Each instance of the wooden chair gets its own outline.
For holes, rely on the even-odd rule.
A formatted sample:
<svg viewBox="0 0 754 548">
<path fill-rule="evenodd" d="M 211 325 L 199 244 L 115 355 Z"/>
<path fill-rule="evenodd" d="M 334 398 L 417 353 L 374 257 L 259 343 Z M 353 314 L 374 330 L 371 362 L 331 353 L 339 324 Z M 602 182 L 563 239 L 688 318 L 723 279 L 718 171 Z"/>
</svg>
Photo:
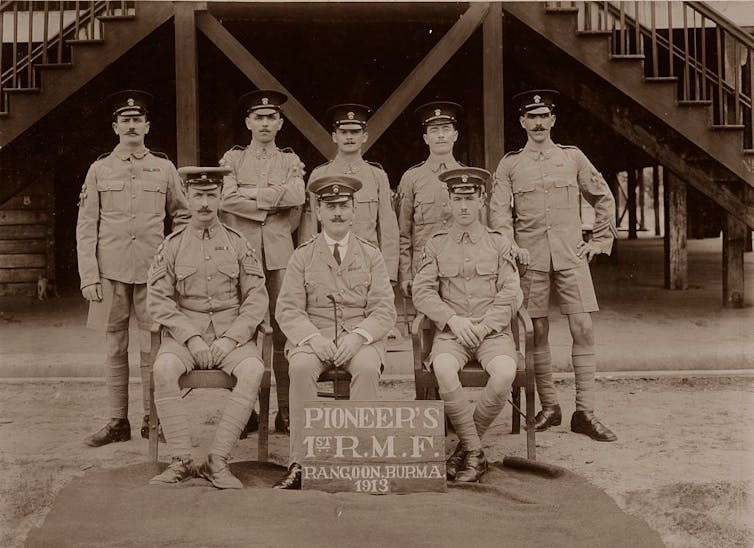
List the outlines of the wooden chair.
<svg viewBox="0 0 754 548">
<path fill-rule="evenodd" d="M 536 460 L 534 421 L 535 413 L 534 388 L 535 390 L 533 355 L 533 327 L 530 317 L 522 306 L 513 316 L 517 319 L 510 324 L 517 351 L 517 372 L 512 387 L 512 434 L 520 433 L 520 416 L 525 415 L 527 429 L 527 457 L 532 460 Z M 412 328 L 415 388 L 417 400 L 439 399 L 439 390 L 435 375 L 429 368 L 429 357 L 436 326 L 420 312 L 415 319 Z M 471 360 L 458 374 L 463 387 L 484 387 L 489 377 L 476 360 Z M 523 387 L 526 398 L 526 414 L 521 412 L 521 391 Z M 521 349 L 520 324 L 524 329 L 524 347 Z"/>
<path fill-rule="evenodd" d="M 262 462 L 268 461 L 269 409 L 271 378 L 272 350 L 272 328 L 264 321 L 258 328 L 256 342 L 261 351 L 264 368 L 258 399 L 259 403 L 258 460 Z M 195 388 L 219 388 L 232 390 L 236 383 L 236 378 L 220 370 L 194 370 L 184 374 L 179 379 L 179 388 L 187 390 L 181 396 L 185 397 Z M 152 463 L 158 463 L 158 439 L 157 424 L 152 422 L 152 418 L 157 416 L 154 398 L 154 383 L 152 382 L 150 409 L 150 423 L 149 452 Z"/>
</svg>

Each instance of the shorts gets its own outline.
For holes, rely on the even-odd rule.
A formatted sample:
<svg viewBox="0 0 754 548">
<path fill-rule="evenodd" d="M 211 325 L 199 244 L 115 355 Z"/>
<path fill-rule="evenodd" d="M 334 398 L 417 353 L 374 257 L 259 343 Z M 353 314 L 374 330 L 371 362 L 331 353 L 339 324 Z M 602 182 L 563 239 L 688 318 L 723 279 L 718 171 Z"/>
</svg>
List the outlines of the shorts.
<svg viewBox="0 0 754 548">
<path fill-rule="evenodd" d="M 486 371 L 487 366 L 495 357 L 503 355 L 511 357 L 514 361 L 518 360 L 514 342 L 510 334 L 505 332 L 496 334 L 486 337 L 476 349 L 469 349 L 460 343 L 456 337 L 451 332 L 437 332 L 434 338 L 430 358 L 430 364 L 434 361 L 435 357 L 440 354 L 450 354 L 457 360 L 461 369 L 474 357 Z"/>
<path fill-rule="evenodd" d="M 521 286 L 524 297 L 523 303 L 527 311 L 532 318 L 542 318 L 548 316 L 551 284 L 555 291 L 560 307 L 561 314 L 565 315 L 588 312 L 595 312 L 599 310 L 588 263 L 585 262 L 578 267 L 557 271 L 546 272 L 528 269 L 521 277 Z"/>
<path fill-rule="evenodd" d="M 212 367 L 215 369 L 219 369 L 228 374 L 232 374 L 237 365 L 244 360 L 250 358 L 255 358 L 261 362 L 261 356 L 254 341 L 249 341 L 228 353 L 219 366 Z M 187 345 L 181 343 L 176 340 L 165 330 L 163 330 L 162 341 L 157 357 L 163 354 L 172 354 L 179 358 L 188 372 L 197 368 L 195 360 L 189 351 Z M 206 334 L 202 337 L 209 346 L 215 339 L 214 333 L 211 324 L 208 331 L 212 335 L 209 338 Z"/>
</svg>

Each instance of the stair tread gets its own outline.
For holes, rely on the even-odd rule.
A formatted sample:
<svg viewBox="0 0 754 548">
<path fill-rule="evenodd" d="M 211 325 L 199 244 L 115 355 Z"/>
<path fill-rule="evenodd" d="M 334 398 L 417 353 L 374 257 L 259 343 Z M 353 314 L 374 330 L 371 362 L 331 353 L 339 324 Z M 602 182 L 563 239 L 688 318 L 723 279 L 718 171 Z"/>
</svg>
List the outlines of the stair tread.
<svg viewBox="0 0 754 548">
<path fill-rule="evenodd" d="M 593 30 L 581 30 L 577 31 L 577 35 L 582 36 L 610 36 L 614 33 L 610 30 L 606 29 L 595 29 Z"/>
<path fill-rule="evenodd" d="M 742 150 L 743 154 L 748 155 L 754 155 L 754 149 L 744 149 Z"/>
<path fill-rule="evenodd" d="M 645 82 L 655 83 L 672 82 L 677 82 L 679 77 L 671 76 L 662 76 L 660 77 L 644 77 Z"/>
<path fill-rule="evenodd" d="M 611 58 L 617 60 L 640 60 L 645 59 L 645 54 L 611 54 Z"/>
<path fill-rule="evenodd" d="M 7 87 L 2 90 L 8 93 L 15 93 L 20 94 L 24 93 L 33 94 L 38 93 L 42 90 L 39 88 L 13 88 Z"/>
<path fill-rule="evenodd" d="M 677 102 L 678 106 L 708 106 L 712 105 L 712 100 L 680 100 Z"/>
<path fill-rule="evenodd" d="M 727 124 L 723 125 L 721 124 L 711 125 L 711 129 L 716 130 L 742 130 L 746 127 L 742 124 Z"/>
<path fill-rule="evenodd" d="M 73 67 L 73 63 L 35 63 L 34 66 L 41 69 L 67 69 Z"/>
<path fill-rule="evenodd" d="M 101 21 L 133 20 L 135 19 L 135 15 L 132 14 L 128 15 L 101 15 L 96 17 Z"/>
<path fill-rule="evenodd" d="M 545 11 L 548 13 L 578 13 L 579 8 L 574 6 L 568 6 L 566 7 L 547 7 Z"/>
<path fill-rule="evenodd" d="M 105 43 L 104 39 L 70 39 L 65 42 L 70 45 L 101 45 Z"/>
</svg>

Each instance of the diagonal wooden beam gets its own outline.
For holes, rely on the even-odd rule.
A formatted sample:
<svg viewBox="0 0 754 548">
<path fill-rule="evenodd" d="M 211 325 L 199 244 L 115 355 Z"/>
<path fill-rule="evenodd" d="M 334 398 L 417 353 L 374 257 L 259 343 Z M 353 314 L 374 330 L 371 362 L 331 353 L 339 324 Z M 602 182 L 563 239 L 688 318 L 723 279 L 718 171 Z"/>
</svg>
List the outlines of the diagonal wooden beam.
<svg viewBox="0 0 754 548">
<path fill-rule="evenodd" d="M 336 150 L 330 134 L 322 126 L 290 92 L 209 12 L 196 13 L 197 27 L 226 55 L 253 84 L 262 89 L 274 89 L 285 93 L 289 98 L 282 108 L 285 115 L 317 149 L 325 158 L 331 158 Z"/>
<path fill-rule="evenodd" d="M 463 45 L 483 21 L 489 9 L 489 2 L 472 2 L 467 10 L 432 49 L 412 71 L 371 118 L 368 125 L 369 135 L 369 141 L 365 144 L 364 152 L 370 148 L 422 90 Z"/>
</svg>

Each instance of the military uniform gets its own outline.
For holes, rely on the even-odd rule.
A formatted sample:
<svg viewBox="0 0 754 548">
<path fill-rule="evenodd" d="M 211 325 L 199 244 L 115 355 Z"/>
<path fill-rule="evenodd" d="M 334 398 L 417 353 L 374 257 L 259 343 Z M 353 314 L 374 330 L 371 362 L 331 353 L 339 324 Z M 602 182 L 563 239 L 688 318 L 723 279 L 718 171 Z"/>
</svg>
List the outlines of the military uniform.
<svg viewBox="0 0 754 548">
<path fill-rule="evenodd" d="M 209 454 L 224 463 L 247 421 L 254 406 L 263 372 L 263 364 L 253 338 L 268 309 L 268 299 L 262 267 L 252 248 L 239 232 L 224 226 L 216 218 L 207 227 L 195 221 L 168 236 L 155 257 L 149 272 L 149 311 L 156 322 L 162 326 L 163 338 L 155 365 L 155 400 L 172 457 L 189 461 L 191 452 L 188 424 L 178 385 L 180 375 L 197 367 L 197 363 L 188 346 L 190 339 L 198 335 L 208 345 L 225 336 L 237 345 L 215 366 L 238 379 L 229 399 L 228 405 L 218 425 L 216 436 Z M 183 168 L 186 177 L 215 172 L 208 168 Z M 240 483 L 231 481 L 231 485 L 219 485 L 213 481 L 217 487 L 239 487 Z M 220 178 L 215 184 L 219 196 Z"/>
<path fill-rule="evenodd" d="M 415 307 L 437 325 L 430 358 L 447 414 L 459 435 L 459 444 L 447 463 L 448 479 L 460 481 L 477 481 L 486 470 L 487 462 L 481 447 L 481 438 L 491 423 L 500 413 L 508 396 L 516 371 L 516 352 L 510 326 L 523 299 L 517 270 L 511 256 L 511 242 L 502 233 L 485 227 L 478 218 L 467 222 L 462 220 L 463 209 L 459 205 L 450 229 L 437 231 L 427 242 L 420 267 L 414 278 L 412 293 Z M 444 172 L 439 178 L 447 184 L 451 199 L 463 205 L 463 200 L 472 200 L 480 212 L 483 207 L 483 190 L 490 174 L 479 168 L 461 168 Z M 490 376 L 473 413 L 463 392 L 457 372 L 472 358 L 476 358 Z M 473 341 L 464 341 L 452 320 L 469 322 L 477 336 Z"/>
<path fill-rule="evenodd" d="M 277 320 L 288 340 L 286 350 L 290 365 L 291 385 L 291 463 L 301 463 L 304 447 L 302 443 L 303 403 L 316 398 L 316 379 L 329 365 L 321 362 L 307 341 L 319 334 L 329 340 L 336 340 L 333 304 L 328 296 L 333 295 L 337 302 L 338 336 L 342 337 L 349 333 L 360 333 L 367 341 L 345 367 L 352 374 L 351 395 L 352 400 L 376 400 L 379 374 L 385 359 L 385 350 L 382 340 L 396 321 L 394 297 L 382 254 L 374 245 L 350 232 L 345 238 L 347 247 L 339 265 L 328 244 L 329 237 L 323 232 L 298 247 L 292 256 L 277 304 Z M 334 178 L 342 188 L 348 182 L 340 178 Z"/>
<path fill-rule="evenodd" d="M 80 195 L 77 228 L 78 265 L 82 288 L 101 283 L 103 295 L 102 301 L 90 301 L 89 327 L 106 331 L 107 353 L 105 372 L 109 395 L 110 418 L 127 420 L 128 402 L 128 324 L 133 307 L 140 330 L 141 371 L 145 416 L 149 413 L 149 393 L 151 369 L 155 350 L 150 332 L 153 323 L 146 310 L 146 293 L 147 271 L 151 260 L 164 237 L 166 211 L 176 229 L 188 221 L 187 205 L 180 178 L 174 166 L 164 155 L 152 152 L 144 147 L 134 150 L 119 144 L 111 153 L 102 156 L 89 167 Z M 151 95 L 135 90 L 128 90 L 109 97 L 108 101 L 114 104 L 116 116 L 145 115 Z"/>
<path fill-rule="evenodd" d="M 224 178 L 221 218 L 226 224 L 238 230 L 259 253 L 264 267 L 266 283 L 270 300 L 270 314 L 273 330 L 273 364 L 276 380 L 279 412 L 276 421 L 277 430 L 287 431 L 288 399 L 288 388 L 287 363 L 283 354 L 285 339 L 274 319 L 274 309 L 288 262 L 294 250 L 292 234 L 298 227 L 305 198 L 305 187 L 303 177 L 303 165 L 298 156 L 290 150 L 281 150 L 274 146 L 274 141 L 263 147 L 252 138 L 251 144 L 245 148 L 237 147 L 226 152 L 219 163 L 233 171 Z M 257 112 L 266 113 L 279 112 L 280 107 L 287 99 L 284 94 L 270 90 L 258 90 L 244 95 L 239 100 L 247 113 Z M 256 190 L 256 198 L 250 198 L 243 192 L 250 189 Z"/>
<path fill-rule="evenodd" d="M 528 268 L 521 280 L 525 307 L 535 322 L 535 340 L 542 333 L 535 320 L 548 317 L 551 284 L 555 287 L 562 315 L 576 315 L 598 311 L 598 306 L 586 255 L 578 256 L 583 245 L 579 199 L 582 195 L 595 210 L 593 235 L 589 243 L 602 253 L 609 254 L 617 234 L 615 226 L 615 201 L 604 178 L 577 147 L 553 144 L 548 133 L 546 141 L 535 144 L 531 135 L 523 149 L 506 154 L 497 167 L 491 194 L 489 218 L 490 226 L 501 230 L 531 255 Z M 572 430 L 581 432 L 601 441 L 613 441 L 616 436 L 593 418 L 595 361 L 590 322 L 587 327 L 577 329 L 571 324 L 572 337 L 584 330 L 591 331 L 582 341 L 573 340 L 572 357 L 577 389 L 576 412 L 572 418 Z M 534 348 L 534 359 L 538 390 L 543 408 L 537 419 L 537 429 L 560 424 L 560 412 L 552 382 L 550 346 Z M 550 90 L 534 90 L 516 95 L 523 121 L 527 115 L 532 121 L 538 116 L 550 122 L 557 93 Z"/>
</svg>

